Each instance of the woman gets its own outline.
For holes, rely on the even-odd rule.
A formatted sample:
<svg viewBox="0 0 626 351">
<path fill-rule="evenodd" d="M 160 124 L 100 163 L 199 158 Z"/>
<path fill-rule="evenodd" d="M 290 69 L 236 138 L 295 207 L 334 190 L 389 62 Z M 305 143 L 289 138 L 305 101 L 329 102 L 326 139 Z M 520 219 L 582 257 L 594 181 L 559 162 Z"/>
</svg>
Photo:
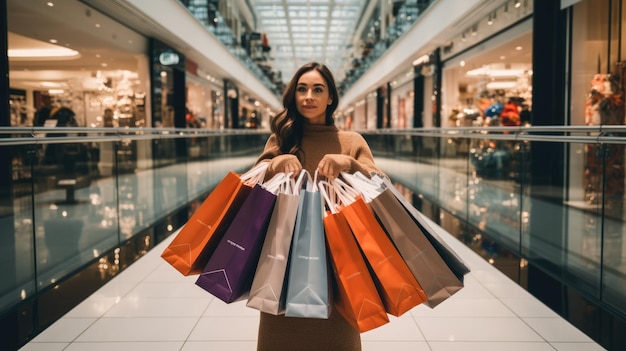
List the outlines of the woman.
<svg viewBox="0 0 626 351">
<path fill-rule="evenodd" d="M 364 138 L 358 133 L 339 130 L 334 124 L 333 115 L 338 105 L 338 92 L 331 72 L 325 65 L 313 62 L 304 65 L 296 73 L 287 86 L 283 95 L 284 109 L 271 122 L 271 134 L 257 162 L 269 162 L 266 177 L 271 177 L 276 173 L 282 172 L 298 174 L 303 168 L 313 175 L 317 169 L 318 177 L 335 178 L 343 172 L 353 173 L 357 171 L 369 176 L 372 172 L 383 174 L 375 165 L 371 151 Z M 361 350 L 360 334 L 334 309 L 328 319 L 314 319 L 279 316 L 261 313 L 257 348 L 259 351 L 306 350 L 342 351 Z"/>
</svg>

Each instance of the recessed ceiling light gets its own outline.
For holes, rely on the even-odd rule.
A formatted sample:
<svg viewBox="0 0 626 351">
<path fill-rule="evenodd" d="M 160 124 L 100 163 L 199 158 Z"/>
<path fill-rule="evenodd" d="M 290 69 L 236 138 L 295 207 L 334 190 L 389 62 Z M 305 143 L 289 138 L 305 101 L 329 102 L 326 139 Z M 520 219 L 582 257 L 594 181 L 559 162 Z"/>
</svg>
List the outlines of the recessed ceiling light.
<svg viewBox="0 0 626 351">
<path fill-rule="evenodd" d="M 77 51 L 69 48 L 30 38 L 9 32 L 8 37 L 10 45 L 9 46 L 8 55 L 11 59 L 22 60 L 27 60 L 50 59 L 54 60 L 69 59 L 74 59 L 80 57 L 80 53 Z"/>
<path fill-rule="evenodd" d="M 8 56 L 12 58 L 50 58 L 55 57 L 59 58 L 64 57 L 68 58 L 77 57 L 80 55 L 77 51 L 70 49 L 60 47 L 53 49 L 39 49 L 35 48 L 31 49 L 8 49 Z"/>
<path fill-rule="evenodd" d="M 59 41 L 55 39 L 50 39 L 49 42 L 55 44 Z"/>
<path fill-rule="evenodd" d="M 521 46 L 517 46 L 515 49 L 515 50 L 520 51 L 524 48 Z"/>
<path fill-rule="evenodd" d="M 47 6 L 52 7 L 54 7 L 54 3 L 52 2 L 47 2 Z"/>
</svg>

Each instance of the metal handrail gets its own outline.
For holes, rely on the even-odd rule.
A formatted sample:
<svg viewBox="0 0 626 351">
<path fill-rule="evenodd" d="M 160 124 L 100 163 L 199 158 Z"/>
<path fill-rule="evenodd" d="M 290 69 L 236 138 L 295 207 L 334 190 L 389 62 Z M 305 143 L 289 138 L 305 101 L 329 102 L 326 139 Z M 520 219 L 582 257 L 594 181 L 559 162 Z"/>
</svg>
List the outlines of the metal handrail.
<svg viewBox="0 0 626 351">
<path fill-rule="evenodd" d="M 151 140 L 174 139 L 184 139 L 213 136 L 251 135 L 268 134 L 269 131 L 245 129 L 225 129 L 221 130 L 201 129 L 175 128 L 98 128 L 76 127 L 0 127 L 0 146 L 35 145 L 69 143 L 100 142 L 129 140 Z M 49 137 L 48 134 L 58 134 L 54 137 Z"/>
<path fill-rule="evenodd" d="M 0 146 L 39 144 L 48 144 L 132 140 L 184 139 L 213 136 L 251 135 L 268 134 L 269 130 L 247 129 L 223 129 L 219 130 L 209 129 L 167 128 L 101 128 L 73 127 L 0 127 Z M 552 142 L 567 143 L 585 143 L 626 144 L 626 126 L 535 126 L 513 127 L 455 127 L 433 128 L 359 130 L 362 134 L 385 135 L 393 135 L 464 138 L 469 139 L 485 139 L 518 141 Z M 70 134 L 63 136 L 51 137 L 47 134 Z"/>
</svg>

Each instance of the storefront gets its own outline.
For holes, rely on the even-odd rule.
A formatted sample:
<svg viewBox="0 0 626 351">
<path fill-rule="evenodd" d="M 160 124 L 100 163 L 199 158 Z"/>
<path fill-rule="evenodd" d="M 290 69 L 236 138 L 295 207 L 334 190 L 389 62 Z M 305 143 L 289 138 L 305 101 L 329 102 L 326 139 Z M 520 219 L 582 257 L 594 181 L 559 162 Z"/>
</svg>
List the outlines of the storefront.
<svg viewBox="0 0 626 351">
<path fill-rule="evenodd" d="M 60 1 L 53 4 L 10 1 L 7 10 L 12 14 L 8 19 L 8 36 L 10 103 L 10 126 L 43 126 L 52 109 L 62 107 L 70 108 L 75 115 L 75 125 L 85 127 L 120 126 L 145 126 L 150 115 L 147 100 L 149 80 L 146 38 L 85 5 L 76 2 Z M 112 113 L 112 120 L 104 120 L 111 115 L 106 114 L 107 109 Z M 109 33 L 116 33 L 112 39 Z M 64 20 L 71 17 L 72 21 Z"/>
<path fill-rule="evenodd" d="M 578 272 L 588 280 L 602 282 L 601 290 L 584 290 L 588 294 L 596 297 L 625 314 L 623 303 L 625 296 L 623 288 L 626 274 L 624 262 L 624 225 L 622 221 L 624 211 L 625 189 L 625 147 L 618 144 L 573 144 L 569 150 L 570 160 L 569 164 L 570 184 L 568 191 L 571 206 L 583 214 L 569 219 L 569 225 L 578 235 L 568 237 L 568 250 L 580 253 L 580 258 L 569 263 L 569 268 Z M 562 1 L 562 5 L 571 15 L 571 64 L 570 120 L 572 125 L 604 126 L 624 125 L 626 112 L 624 104 L 626 69 L 626 34 L 623 29 L 626 24 L 626 2 L 621 0 Z"/>
<path fill-rule="evenodd" d="M 525 7 L 503 6 L 464 32 L 443 49 L 442 108 L 442 126 L 517 126 L 529 124 L 532 107 L 532 77 L 533 73 L 532 26 L 532 18 L 526 18 L 533 11 L 530 3 Z M 521 21 L 509 27 L 512 18 L 517 18 Z M 463 47 L 469 48 L 462 52 Z"/>
<path fill-rule="evenodd" d="M 390 106 L 391 110 L 391 128 L 400 129 L 412 128 L 414 119 L 414 86 L 413 82 L 415 78 L 415 72 L 411 67 L 411 69 L 403 73 L 390 82 L 391 92 Z"/>
<path fill-rule="evenodd" d="M 186 115 L 185 117 L 188 127 L 194 128 L 219 129 L 223 128 L 223 103 L 224 103 L 222 82 L 197 65 L 194 61 L 187 60 L 186 89 Z"/>
<path fill-rule="evenodd" d="M 366 130 L 375 130 L 377 127 L 377 119 L 378 121 L 377 112 L 377 98 L 378 94 L 374 91 L 367 94 L 365 100 L 365 110 Z"/>
</svg>

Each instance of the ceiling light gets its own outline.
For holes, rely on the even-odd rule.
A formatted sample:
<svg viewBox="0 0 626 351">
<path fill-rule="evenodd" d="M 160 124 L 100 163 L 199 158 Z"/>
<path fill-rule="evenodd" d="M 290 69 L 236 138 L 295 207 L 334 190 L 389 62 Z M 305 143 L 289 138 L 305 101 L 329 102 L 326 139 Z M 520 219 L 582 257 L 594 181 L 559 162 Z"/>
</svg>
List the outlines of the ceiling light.
<svg viewBox="0 0 626 351">
<path fill-rule="evenodd" d="M 415 60 L 413 63 L 414 66 L 417 66 L 421 64 L 428 63 L 430 58 L 429 55 L 422 55 L 422 56 Z"/>
<path fill-rule="evenodd" d="M 503 89 L 512 89 L 516 87 L 517 86 L 517 82 L 513 81 L 497 81 L 495 82 L 490 82 L 486 84 L 486 88 L 490 90 Z"/>
<path fill-rule="evenodd" d="M 39 84 L 41 87 L 52 88 L 56 88 L 61 87 L 61 84 L 56 82 L 42 81 L 44 82 L 40 82 Z"/>
<path fill-rule="evenodd" d="M 79 52 L 67 48 L 59 47 L 57 48 L 35 48 L 13 49 L 8 49 L 8 57 L 15 59 L 33 59 L 66 58 L 70 59 L 79 58 L 80 56 Z"/>
<path fill-rule="evenodd" d="M 516 77 L 520 76 L 525 72 L 521 69 L 492 69 L 488 67 L 481 67 L 467 72 L 466 75 L 472 77 L 484 76 L 493 77 Z"/>
</svg>

